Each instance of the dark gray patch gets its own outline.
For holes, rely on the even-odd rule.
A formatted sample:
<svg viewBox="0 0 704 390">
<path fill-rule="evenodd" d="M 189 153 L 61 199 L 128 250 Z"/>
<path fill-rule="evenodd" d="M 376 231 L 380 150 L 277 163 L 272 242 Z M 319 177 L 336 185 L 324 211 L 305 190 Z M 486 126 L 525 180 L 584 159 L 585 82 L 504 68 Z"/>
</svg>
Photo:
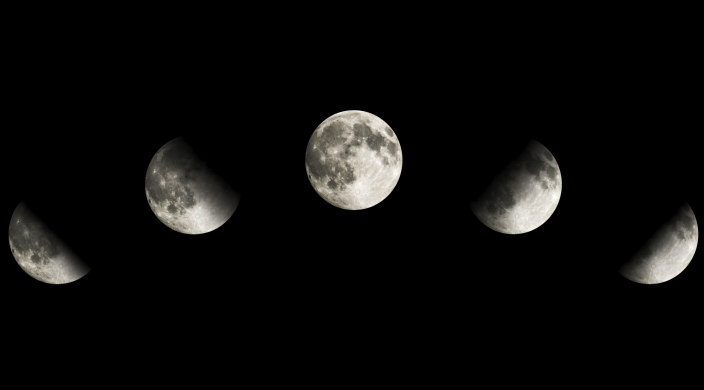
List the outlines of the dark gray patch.
<svg viewBox="0 0 704 390">
<path fill-rule="evenodd" d="M 205 169 L 205 165 L 201 162 L 197 162 L 191 166 L 183 169 L 178 175 L 177 179 L 182 185 L 187 185 L 197 180 L 198 177 L 202 177 L 204 173 Z"/>
<path fill-rule="evenodd" d="M 326 149 L 330 146 L 336 146 L 341 144 L 345 142 L 345 138 L 343 135 L 346 129 L 346 125 L 342 122 L 334 121 L 322 129 L 322 134 L 318 142 L 319 147 Z"/>
<path fill-rule="evenodd" d="M 366 138 L 366 142 L 370 149 L 375 150 L 373 151 L 379 152 L 382 146 L 383 147 L 388 142 L 385 137 L 375 134 L 371 134 Z"/>
<path fill-rule="evenodd" d="M 388 136 L 393 138 L 394 134 L 391 128 L 387 126 L 384 129 L 386 132 Z"/>
<path fill-rule="evenodd" d="M 354 173 L 354 169 L 349 163 L 345 162 L 344 165 L 345 169 L 341 171 L 340 178 L 347 184 L 353 183 L 356 179 L 356 177 Z"/>
<path fill-rule="evenodd" d="M 389 165 L 389 161 L 387 157 L 385 156 L 383 156 L 382 160 L 384 165 L 388 166 Z"/>
<path fill-rule="evenodd" d="M 487 206 L 487 211 L 491 214 L 496 214 L 498 211 L 497 207 L 492 203 L 489 203 Z"/>
<path fill-rule="evenodd" d="M 548 177 L 552 179 L 556 179 L 558 173 L 557 169 L 544 160 L 541 155 L 529 151 L 526 152 L 518 159 L 517 164 L 519 165 L 523 165 L 528 172 L 530 174 L 534 176 L 539 177 L 541 172 L 545 172 Z"/>
<path fill-rule="evenodd" d="M 545 190 L 547 190 L 549 187 L 548 183 L 545 181 L 541 181 L 541 187 Z"/>
<path fill-rule="evenodd" d="M 680 240 L 684 241 L 686 238 L 684 231 L 680 229 L 678 229 L 677 232 L 677 236 Z"/>
<path fill-rule="evenodd" d="M 398 148 L 398 146 L 397 144 L 393 142 L 389 142 L 386 146 L 387 149 L 392 156 L 395 156 Z"/>
<path fill-rule="evenodd" d="M 557 176 L 557 169 L 552 166 L 548 165 L 547 165 L 546 169 L 546 173 L 548 176 L 549 177 L 554 180 Z"/>
<path fill-rule="evenodd" d="M 360 146 L 362 143 L 364 138 L 355 136 L 350 139 L 347 146 Z"/>
<path fill-rule="evenodd" d="M 372 135 L 373 133 L 371 129 L 367 124 L 363 123 L 355 123 L 353 126 L 354 133 L 357 138 L 362 138 L 367 137 Z"/>
<path fill-rule="evenodd" d="M 328 181 L 327 186 L 332 189 L 334 190 L 337 189 L 338 185 L 335 181 L 331 179 L 331 180 Z"/>
<path fill-rule="evenodd" d="M 37 254 L 33 254 L 30 259 L 33 263 L 37 264 L 41 262 L 41 258 Z"/>
<path fill-rule="evenodd" d="M 163 147 L 161 151 L 162 155 L 159 167 L 174 172 L 191 169 L 200 162 L 197 156 L 191 146 L 183 140 L 175 140 Z"/>
<path fill-rule="evenodd" d="M 311 141 L 308 146 L 306 162 L 309 169 L 310 174 L 318 179 L 320 179 L 327 174 L 328 168 L 322 161 L 323 154 L 321 150 L 313 147 L 315 145 Z"/>
<path fill-rule="evenodd" d="M 535 176 L 539 176 L 541 171 L 544 171 L 548 165 L 542 158 L 531 153 L 527 153 L 523 160 L 524 165 L 526 169 L 530 174 Z"/>
<path fill-rule="evenodd" d="M 653 249 L 651 248 L 649 244 L 645 244 L 636 254 L 630 262 L 625 265 L 628 270 L 633 276 L 639 280 L 643 280 L 647 278 L 648 261 L 654 253 Z"/>
<path fill-rule="evenodd" d="M 679 220 L 682 225 L 686 227 L 692 229 L 695 225 L 695 221 L 694 217 L 690 215 L 691 214 L 687 211 L 681 211 L 680 214 Z"/>
<path fill-rule="evenodd" d="M 495 186 L 492 191 L 487 194 L 488 197 L 493 203 L 500 214 L 504 214 L 506 210 L 512 208 L 516 203 L 513 192 L 510 188 L 506 186 L 501 185 L 499 186 Z"/>
<path fill-rule="evenodd" d="M 172 214 L 173 214 L 177 213 L 178 209 L 173 203 L 170 203 L 168 207 L 167 206 L 167 211 Z"/>
</svg>

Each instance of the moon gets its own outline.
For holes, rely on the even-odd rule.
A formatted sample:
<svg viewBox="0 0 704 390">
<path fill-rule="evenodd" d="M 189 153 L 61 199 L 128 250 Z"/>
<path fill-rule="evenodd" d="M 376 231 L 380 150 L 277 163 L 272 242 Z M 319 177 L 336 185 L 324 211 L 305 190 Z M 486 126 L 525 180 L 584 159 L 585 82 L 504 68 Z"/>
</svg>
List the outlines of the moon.
<svg viewBox="0 0 704 390">
<path fill-rule="evenodd" d="M 227 183 L 208 168 L 205 162 L 198 157 L 191 146 L 182 137 L 170 141 L 160 148 L 153 157 L 148 167 L 145 182 L 146 196 L 150 207 L 159 220 L 173 230 L 187 234 L 200 234 L 212 231 L 223 225 L 234 213 L 239 203 L 239 195 Z"/>
<path fill-rule="evenodd" d="M 549 150 L 539 142 L 532 140 L 523 150 L 516 159 L 510 162 L 502 172 L 497 175 L 483 193 L 475 200 L 470 203 L 470 207 L 475 216 L 486 226 L 498 232 L 508 234 L 519 234 L 529 232 L 544 224 L 551 216 L 559 203 L 562 189 L 562 179 L 560 170 L 556 160 Z"/>
<path fill-rule="evenodd" d="M 693 211 L 688 204 L 684 204 L 648 241 L 634 256 L 619 269 L 620 274 L 631 281 L 643 284 L 656 284 L 668 281 L 680 274 L 688 265 L 694 256 L 698 241 L 698 225 Z"/>
<path fill-rule="evenodd" d="M 28 275 L 41 282 L 52 284 L 65 284 L 78 280 L 87 274 L 90 269 L 48 226 L 33 213 L 25 203 L 21 201 L 15 209 L 11 217 L 8 235 L 10 248 L 14 258 L 20 266 Z"/>
<path fill-rule="evenodd" d="M 316 192 L 326 201 L 332 205 L 347 210 L 359 210 L 369 208 L 383 201 L 394 189 L 400 177 L 402 166 L 402 154 L 399 140 L 391 128 L 380 118 L 368 112 L 356 110 L 350 110 L 337 113 L 324 120 L 314 131 L 309 141 L 306 152 L 306 169 L 309 180 Z"/>
</svg>

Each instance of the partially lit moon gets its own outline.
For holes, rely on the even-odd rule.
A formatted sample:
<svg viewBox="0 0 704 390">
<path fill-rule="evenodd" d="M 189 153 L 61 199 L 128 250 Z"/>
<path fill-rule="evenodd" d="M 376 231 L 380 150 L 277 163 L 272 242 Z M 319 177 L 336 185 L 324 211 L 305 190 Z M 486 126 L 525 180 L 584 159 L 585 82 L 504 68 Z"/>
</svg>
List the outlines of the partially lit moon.
<svg viewBox="0 0 704 390">
<path fill-rule="evenodd" d="M 353 110 L 340 112 L 324 120 L 314 131 L 307 146 L 305 162 L 307 174 L 310 182 L 318 194 L 331 205 L 348 210 L 357 210 L 369 208 L 381 202 L 393 191 L 400 177 L 403 159 L 399 141 L 395 133 L 381 118 L 364 111 Z"/>
<path fill-rule="evenodd" d="M 239 203 L 239 195 L 222 179 L 209 169 L 205 162 L 198 157 L 192 147 L 182 138 L 177 138 L 163 145 L 153 157 L 148 167 L 145 182 L 146 196 L 150 207 L 159 220 L 173 230 L 188 234 L 200 234 L 212 231 L 223 225 L 234 213 Z"/>
<path fill-rule="evenodd" d="M 470 207 L 475 216 L 485 225 L 495 231 L 508 234 L 517 234 L 529 232 L 544 224 L 551 216 L 557 207 L 560 199 L 562 188 L 562 177 L 558 164 L 551 152 L 543 145 L 535 141 L 531 141 L 515 160 L 511 161 L 502 172 L 498 174 L 478 199 L 471 202 Z"/>
<path fill-rule="evenodd" d="M 669 221 L 665 223 L 633 257 L 619 269 L 620 274 L 631 281 L 643 284 L 655 284 L 669 281 L 681 273 L 691 261 L 694 256 L 698 241 L 698 225 L 693 211 L 689 205 L 685 203 Z"/>
<path fill-rule="evenodd" d="M 87 274 L 90 269 L 59 237 L 22 202 L 15 209 L 11 217 L 8 235 L 10 248 L 14 258 L 23 270 L 30 276 L 39 281 L 51 284 L 65 284 L 78 280 Z"/>
</svg>

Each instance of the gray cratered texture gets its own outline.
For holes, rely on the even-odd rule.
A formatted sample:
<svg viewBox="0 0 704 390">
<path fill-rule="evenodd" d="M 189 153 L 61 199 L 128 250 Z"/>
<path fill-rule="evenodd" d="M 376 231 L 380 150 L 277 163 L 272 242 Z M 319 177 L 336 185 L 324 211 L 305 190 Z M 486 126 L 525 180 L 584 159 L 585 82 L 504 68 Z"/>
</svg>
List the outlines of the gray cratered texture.
<svg viewBox="0 0 704 390">
<path fill-rule="evenodd" d="M 234 213 L 239 203 L 239 195 L 223 180 L 212 172 L 207 166 L 195 153 L 191 146 L 182 138 L 176 138 L 160 148 L 152 159 L 147 170 L 145 186 L 147 200 L 152 210 L 160 221 L 175 231 L 188 234 L 202 234 L 216 229 L 225 223 Z"/>
<path fill-rule="evenodd" d="M 350 210 L 357 210 L 371 207 L 381 202 L 393 191 L 400 177 L 402 166 L 402 154 L 399 141 L 392 129 L 380 118 L 368 112 L 353 110 L 338 113 L 326 119 L 316 128 L 309 141 L 306 152 L 306 169 L 309 180 L 316 191 L 325 201 L 339 208 Z"/>
<path fill-rule="evenodd" d="M 13 256 L 22 269 L 29 275 L 39 281 L 51 284 L 63 284 L 75 281 L 86 275 L 90 269 L 77 255 L 70 250 L 61 239 L 22 202 L 16 207 L 11 218 L 8 234 L 9 238 L 9 243 Z"/>
<path fill-rule="evenodd" d="M 695 253 L 698 241 L 698 225 L 693 211 L 689 205 L 685 203 L 669 221 L 664 224 L 634 256 L 631 260 L 624 264 L 619 270 L 620 274 L 631 281 L 643 284 L 655 284 L 668 281 L 681 273 L 691 261 Z"/>
<path fill-rule="evenodd" d="M 547 221 L 556 209 L 561 195 L 562 185 L 562 179 L 559 167 L 554 157 L 547 148 L 535 141 L 531 141 L 519 156 L 511 162 L 507 166 L 491 183 L 478 199 L 470 203 L 470 208 L 478 219 L 484 224 L 495 231 L 508 234 L 518 234 L 532 231 Z"/>
</svg>

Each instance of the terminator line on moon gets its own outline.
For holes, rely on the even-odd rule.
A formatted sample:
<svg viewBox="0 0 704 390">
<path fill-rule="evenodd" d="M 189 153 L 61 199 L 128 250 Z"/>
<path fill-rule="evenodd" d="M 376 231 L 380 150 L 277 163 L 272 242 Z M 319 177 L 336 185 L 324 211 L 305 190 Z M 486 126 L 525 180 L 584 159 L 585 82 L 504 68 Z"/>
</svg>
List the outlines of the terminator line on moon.
<svg viewBox="0 0 704 390">
<path fill-rule="evenodd" d="M 530 141 L 528 145 L 516 159 L 509 163 L 505 169 L 496 177 L 480 197 L 470 204 L 471 210 L 480 221 L 488 227 L 495 231 L 507 234 L 519 234 L 531 231 L 545 223 L 551 216 L 559 203 L 562 187 L 562 179 L 559 167 L 554 157 L 546 147 L 536 141 Z"/>
<path fill-rule="evenodd" d="M 399 141 L 392 129 L 380 118 L 368 112 L 356 110 L 338 112 L 324 120 L 314 131 L 309 141 L 306 152 L 306 170 L 311 185 L 322 198 L 333 206 L 348 210 L 357 210 L 369 208 L 381 202 L 393 191 L 400 177 L 402 166 L 402 154 Z"/>
<path fill-rule="evenodd" d="M 25 203 L 21 202 L 15 209 L 12 215 L 8 232 L 10 248 L 14 258 L 23 270 L 30 276 L 39 281 L 51 284 L 66 284 L 80 279 L 88 273 L 90 269 L 53 231 L 31 211 Z"/>
<path fill-rule="evenodd" d="M 145 182 L 146 196 L 150 207 L 159 220 L 173 230 L 187 234 L 200 234 L 212 231 L 223 225 L 234 213 L 239 203 L 239 195 L 223 180 L 208 168 L 205 162 L 198 157 L 191 146 L 182 138 L 177 138 L 167 143 L 156 152 L 148 167 Z"/>
<path fill-rule="evenodd" d="M 694 256 L 698 241 L 698 225 L 693 211 L 688 204 L 684 204 L 669 221 L 665 223 L 633 257 L 619 269 L 619 274 L 632 281 L 643 284 L 656 284 L 668 281 L 680 274 L 688 265 Z"/>
</svg>

